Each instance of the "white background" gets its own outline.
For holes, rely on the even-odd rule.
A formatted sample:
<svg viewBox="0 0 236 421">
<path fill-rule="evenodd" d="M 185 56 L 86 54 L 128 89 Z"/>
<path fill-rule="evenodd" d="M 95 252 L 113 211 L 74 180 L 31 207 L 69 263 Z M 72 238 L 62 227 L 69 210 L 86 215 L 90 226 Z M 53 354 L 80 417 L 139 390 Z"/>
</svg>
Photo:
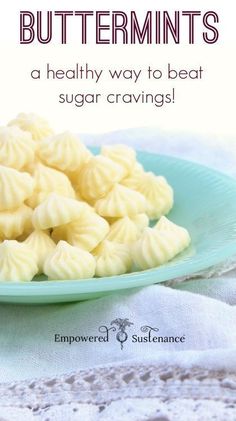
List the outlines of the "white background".
<svg viewBox="0 0 236 421">
<path fill-rule="evenodd" d="M 0 18 L 0 51 L 1 55 L 0 80 L 0 124 L 5 124 L 20 111 L 39 113 L 50 120 L 55 130 L 69 129 L 78 132 L 102 132 L 131 127 L 154 126 L 164 131 L 204 134 L 223 139 L 234 139 L 235 131 L 235 99 L 236 95 L 235 68 L 236 63 L 235 54 L 236 35 L 235 30 L 235 20 L 236 6 L 234 1 L 204 0 L 155 1 L 151 0 L 141 1 L 110 1 L 106 0 L 81 2 L 73 0 L 67 1 L 63 0 L 39 1 L 22 0 L 3 2 Z M 19 45 L 19 10 L 48 10 L 136 10 L 137 14 L 149 10 L 216 10 L 220 17 L 220 41 L 214 45 L 207 45 L 202 42 L 192 46 L 186 44 L 176 45 L 98 46 L 92 43 L 86 46 L 70 42 L 77 39 L 77 25 L 72 25 L 69 45 L 61 46 L 56 42 L 45 45 L 34 44 L 26 45 Z M 131 82 L 110 83 L 108 79 L 98 86 L 93 82 L 71 81 L 32 81 L 29 74 L 33 68 L 44 68 L 47 62 L 58 68 L 72 68 L 76 62 L 82 64 L 87 62 L 96 67 L 140 68 L 145 69 L 149 64 L 156 68 L 165 66 L 169 62 L 177 68 L 198 68 L 201 64 L 204 69 L 204 77 L 202 81 L 181 81 L 172 83 L 143 81 L 135 85 Z M 171 89 L 173 85 L 176 90 L 176 103 L 159 108 L 152 105 L 122 105 L 110 106 L 103 102 L 101 106 L 87 106 L 80 108 L 70 105 L 58 104 L 58 94 L 64 92 L 73 93 L 86 92 L 118 92 L 133 91 L 160 92 Z"/>
</svg>

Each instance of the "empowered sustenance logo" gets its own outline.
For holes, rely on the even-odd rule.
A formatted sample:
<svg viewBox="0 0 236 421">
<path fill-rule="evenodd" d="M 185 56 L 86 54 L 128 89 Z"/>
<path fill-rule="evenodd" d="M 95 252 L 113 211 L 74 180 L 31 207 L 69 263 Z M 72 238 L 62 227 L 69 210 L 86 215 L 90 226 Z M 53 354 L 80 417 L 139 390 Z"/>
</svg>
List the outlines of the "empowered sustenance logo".
<svg viewBox="0 0 236 421">
<path fill-rule="evenodd" d="M 160 335 L 156 333 L 161 330 L 157 327 L 151 326 L 147 324 L 142 326 L 137 329 L 134 323 L 127 318 L 116 318 L 111 321 L 109 325 L 104 324 L 98 327 L 98 334 L 94 335 L 83 334 L 73 335 L 66 335 L 58 333 L 54 333 L 54 343 L 65 343 L 69 345 L 75 344 L 96 343 L 96 344 L 113 342 L 115 339 L 119 344 L 122 351 L 124 348 L 124 344 L 132 343 L 136 344 L 145 343 L 168 343 L 181 344 L 186 342 L 185 334 L 177 335 Z"/>
</svg>

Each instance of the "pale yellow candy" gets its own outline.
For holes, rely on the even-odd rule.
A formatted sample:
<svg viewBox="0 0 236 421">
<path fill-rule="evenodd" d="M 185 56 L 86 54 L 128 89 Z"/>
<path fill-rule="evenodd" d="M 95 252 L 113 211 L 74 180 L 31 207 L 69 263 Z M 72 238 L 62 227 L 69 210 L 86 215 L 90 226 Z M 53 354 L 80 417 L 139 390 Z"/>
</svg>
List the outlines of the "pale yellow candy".
<svg viewBox="0 0 236 421">
<path fill-rule="evenodd" d="M 25 166 L 29 164 L 34 161 L 35 155 L 35 145 L 30 134 L 21 130 L 20 128 L 12 126 L 13 127 L 0 127 L 0 165 L 4 165 L 10 167 L 20 170 Z"/>
<path fill-rule="evenodd" d="M 94 249 L 106 236 L 109 231 L 109 225 L 107 221 L 103 218 L 95 213 L 96 212 L 86 211 L 76 220 L 67 225 L 67 230 L 66 234 L 68 242 L 74 246 L 79 247 L 85 250 L 90 251 Z"/>
<path fill-rule="evenodd" d="M 132 173 L 137 175 L 138 174 L 143 174 L 145 171 L 143 166 L 140 162 L 136 162 L 133 169 Z"/>
<path fill-rule="evenodd" d="M 110 230 L 106 238 L 108 240 L 113 241 L 119 243 L 127 244 L 131 244 L 135 242 L 141 236 L 141 232 L 140 230 L 134 222 L 127 216 L 118 220 L 111 225 Z"/>
<path fill-rule="evenodd" d="M 80 177 L 81 170 L 82 170 L 84 165 L 85 165 L 92 159 L 94 155 L 88 150 L 90 149 L 85 148 L 85 151 L 83 165 L 81 165 L 75 170 L 74 171 L 66 170 L 65 173 L 67 175 L 71 182 L 74 187 L 78 186 L 79 181 Z"/>
<path fill-rule="evenodd" d="M 39 205 L 44 202 L 51 193 L 52 192 L 41 191 L 43 192 L 35 192 L 30 198 L 26 200 L 26 204 L 29 206 L 33 209 L 34 209 Z M 59 188 L 56 192 L 58 194 L 62 196 L 73 198 L 74 196 L 75 195 L 66 194 L 62 188 L 62 192 Z"/>
<path fill-rule="evenodd" d="M 46 120 L 40 117 L 33 113 L 19 113 L 15 119 L 9 122 L 10 127 L 11 126 L 17 126 L 24 131 L 31 133 L 33 140 L 38 141 L 43 139 L 53 134 L 53 131 Z"/>
<path fill-rule="evenodd" d="M 93 206 L 84 200 L 78 191 L 74 192 L 76 193 L 76 199 L 84 204 L 87 209 L 87 210 L 95 212 L 95 210 Z"/>
<path fill-rule="evenodd" d="M 24 242 L 28 237 L 34 230 L 34 228 L 32 224 L 32 220 L 30 220 L 26 225 L 24 230 L 22 234 L 21 235 L 16 237 L 15 239 L 20 242 Z"/>
<path fill-rule="evenodd" d="M 32 213 L 32 209 L 27 206 L 23 204 L 20 207 L 13 210 L 9 210 L 0 212 L 0 236 L 6 239 L 14 239 L 19 236 L 23 234 L 26 229 L 28 229 L 31 225 Z"/>
<path fill-rule="evenodd" d="M 35 182 L 35 188 L 33 193 L 31 197 L 27 200 L 27 204 L 33 208 L 34 208 L 44 201 L 47 197 L 49 193 L 54 192 L 66 197 L 75 198 L 75 192 L 68 177 L 62 172 L 52 168 L 46 166 L 40 163 L 37 163 L 32 174 L 34 178 Z"/>
<path fill-rule="evenodd" d="M 95 209 L 100 216 L 109 217 L 120 217 L 133 215 L 145 212 L 147 205 L 146 200 L 143 195 L 137 192 L 119 184 L 115 184 L 111 191 L 103 198 L 97 201 L 95 205 Z"/>
<path fill-rule="evenodd" d="M 83 199 L 80 193 L 80 192 L 75 190 L 76 195 L 76 199 L 80 201 L 83 201 Z"/>
<path fill-rule="evenodd" d="M 38 163 L 35 167 L 33 172 L 33 176 L 35 180 L 35 186 L 36 190 L 43 191 L 48 191 L 52 192 L 63 191 L 70 197 L 75 197 L 75 193 L 73 189 L 70 181 L 68 177 L 64 173 L 53 168 L 48 167 L 40 163 Z"/>
<path fill-rule="evenodd" d="M 130 271 L 132 266 L 132 260 L 129 245 L 117 243 L 106 240 L 104 240 L 93 252 L 96 259 L 96 270 L 95 272 L 96 276 L 101 277 L 120 275 L 126 273 Z"/>
<path fill-rule="evenodd" d="M 10 281 L 16 282 L 23 281 L 31 281 L 33 277 L 37 274 L 38 268 L 35 254 L 28 246 L 23 243 L 13 240 L 6 240 L 0 244 L 0 281 Z"/>
<path fill-rule="evenodd" d="M 98 215 L 94 212 L 86 211 L 76 220 L 68 224 L 66 228 L 66 237 L 68 242 L 73 245 L 81 248 L 85 250 L 90 251 L 94 249 L 105 237 L 109 231 L 109 225 L 107 221 L 103 218 Z"/>
<path fill-rule="evenodd" d="M 122 218 L 116 217 L 108 217 L 106 216 L 104 217 L 109 224 L 110 225 L 119 220 L 120 219 Z"/>
<path fill-rule="evenodd" d="M 34 209 L 46 200 L 49 194 L 51 194 L 51 192 L 44 191 L 40 192 L 34 191 L 32 195 L 25 201 L 26 204 L 33 209 Z"/>
<path fill-rule="evenodd" d="M 67 240 L 67 224 L 65 225 L 63 225 L 53 228 L 51 235 L 51 237 L 55 243 L 57 243 L 61 240 L 69 242 Z"/>
<path fill-rule="evenodd" d="M 123 170 L 123 175 L 124 177 L 131 173 L 135 166 L 136 162 L 136 153 L 134 149 L 125 145 L 121 144 L 117 144 L 115 145 L 110 145 L 102 146 L 101 150 L 101 154 L 108 157 L 109 158 L 118 164 L 122 166 Z"/>
<path fill-rule="evenodd" d="M 144 228 L 148 227 L 149 223 L 149 219 L 147 215 L 144 213 L 139 213 L 141 214 L 132 215 L 131 214 L 130 219 L 135 223 L 139 230 L 143 231 Z"/>
<path fill-rule="evenodd" d="M 23 232 L 20 236 L 18 236 L 15 238 L 16 240 L 21 242 L 25 241 L 28 237 L 34 230 L 34 228 L 32 222 L 32 208 L 31 211 L 31 215 L 29 219 L 27 220 L 26 221 Z"/>
<path fill-rule="evenodd" d="M 169 232 L 175 236 L 177 238 L 181 248 L 185 248 L 189 246 L 191 240 L 190 237 L 189 233 L 187 229 L 172 222 L 167 218 L 163 215 L 154 227 L 157 230 L 161 232 Z"/>
<path fill-rule="evenodd" d="M 144 231 L 141 237 L 132 247 L 132 256 L 135 263 L 137 267 L 144 270 L 145 269 L 153 268 L 161 265 L 171 260 L 180 253 L 189 245 L 190 241 L 190 236 L 188 244 L 186 241 L 182 241 L 182 237 L 174 232 L 166 231 L 162 231 L 155 228 L 148 228 L 150 227 L 144 229 Z"/>
<path fill-rule="evenodd" d="M 85 209 L 82 203 L 76 200 L 72 199 L 59 195 L 55 193 L 51 193 L 47 196 L 46 200 L 34 209 L 32 221 L 35 228 L 44 230 L 50 228 L 66 224 L 78 218 Z"/>
<path fill-rule="evenodd" d="M 114 184 L 118 182 L 122 179 L 123 175 L 123 171 L 122 167 L 114 162 L 110 159 L 101 155 L 97 155 L 99 156 L 94 157 L 82 168 L 79 179 L 78 187 L 77 189 L 86 200 L 96 200 L 102 197 L 107 194 Z"/>
<path fill-rule="evenodd" d="M 90 278 L 94 276 L 95 272 L 95 268 L 96 264 L 95 259 L 90 253 L 77 247 L 71 245 L 64 241 L 60 241 L 57 245 L 55 249 L 45 261 L 43 271 L 48 276 L 49 280 L 76 280 Z"/>
<path fill-rule="evenodd" d="M 80 141 L 77 136 L 74 135 L 69 132 L 65 132 L 46 139 L 40 143 L 38 153 L 40 158 L 46 165 L 54 167 L 62 171 L 73 171 L 77 170 L 87 161 L 88 157 L 88 151 L 84 145 Z"/>
<path fill-rule="evenodd" d="M 94 207 L 87 203 L 86 201 L 82 200 L 81 200 L 77 198 L 79 201 L 79 202 L 83 204 L 86 211 L 92 212 L 96 213 Z"/>
<path fill-rule="evenodd" d="M 20 172 L 12 168 L 6 167 L 0 165 L 0 211 L 13 209 L 19 207 L 27 198 L 31 196 L 34 188 L 34 181 L 32 177 L 26 173 Z"/>
<path fill-rule="evenodd" d="M 166 214 L 170 211 L 173 206 L 174 198 L 173 194 L 173 190 L 164 177 L 160 176 L 156 176 L 154 173 L 149 172 L 143 174 L 140 178 L 139 186 L 138 184 L 135 189 L 144 195 L 147 201 L 147 209 L 146 213 L 150 219 L 157 219 Z"/>
<path fill-rule="evenodd" d="M 24 172 L 28 172 L 31 175 L 33 175 L 33 173 L 35 169 L 35 168 L 39 163 L 42 164 L 41 159 L 40 161 L 38 157 L 37 156 L 36 154 L 34 160 L 29 163 L 23 167 L 20 171 Z M 37 144 L 36 147 L 37 149 Z"/>
<path fill-rule="evenodd" d="M 42 273 L 43 271 L 43 266 L 46 259 L 49 255 L 55 249 L 56 245 L 47 232 L 39 230 L 34 230 L 24 242 L 30 249 L 34 251 L 36 256 L 38 267 L 38 273 Z"/>
<path fill-rule="evenodd" d="M 143 168 L 141 164 L 137 162 L 136 163 L 133 169 L 129 175 L 122 180 L 121 183 L 122 184 L 131 189 L 138 190 L 142 177 L 145 173 Z"/>
<path fill-rule="evenodd" d="M 129 215 L 129 217 L 136 225 L 141 231 L 146 227 L 149 225 L 149 220 L 148 216 L 144 213 L 140 213 L 140 214 Z M 110 225 L 114 224 L 115 222 L 120 220 L 122 218 L 118 217 L 105 217 L 105 218 Z"/>
</svg>

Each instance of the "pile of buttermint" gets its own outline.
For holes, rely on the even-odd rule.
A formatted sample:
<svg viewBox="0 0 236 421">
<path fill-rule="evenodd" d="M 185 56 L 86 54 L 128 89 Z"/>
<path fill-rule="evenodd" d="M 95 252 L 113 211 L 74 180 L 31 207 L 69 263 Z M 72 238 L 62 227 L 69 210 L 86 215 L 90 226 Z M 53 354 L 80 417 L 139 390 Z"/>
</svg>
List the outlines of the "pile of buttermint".
<svg viewBox="0 0 236 421">
<path fill-rule="evenodd" d="M 47 121 L 33 114 L 25 114 L 21 113 L 5 127 L 0 127 L 0 281 L 31 281 L 35 275 L 44 273 L 51 280 L 75 280 L 124 274 L 134 271 L 157 267 L 172 259 L 190 245 L 190 237 L 187 230 L 169 221 L 165 216 L 173 206 L 173 190 L 164 177 L 144 170 L 141 164 L 137 162 L 135 150 L 125 145 L 102 146 L 99 155 L 93 155 L 79 139 L 77 135 L 68 132 L 54 134 Z M 153 228 L 149 227 L 149 221 L 157 221 Z"/>
</svg>

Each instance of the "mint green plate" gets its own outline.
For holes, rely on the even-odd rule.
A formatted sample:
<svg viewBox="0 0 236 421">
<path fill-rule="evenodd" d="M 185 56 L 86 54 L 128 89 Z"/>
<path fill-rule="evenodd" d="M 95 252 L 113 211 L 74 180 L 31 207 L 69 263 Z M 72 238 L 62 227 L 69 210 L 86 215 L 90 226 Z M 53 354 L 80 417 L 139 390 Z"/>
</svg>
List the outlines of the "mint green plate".
<svg viewBox="0 0 236 421">
<path fill-rule="evenodd" d="M 144 165 L 145 169 L 165 176 L 174 189 L 175 195 L 175 206 L 168 216 L 173 221 L 187 228 L 191 234 L 192 244 L 190 248 L 171 262 L 158 268 L 119 276 L 73 281 L 43 281 L 39 278 L 29 283 L 13 283 L 1 282 L 0 287 L 0 301 L 16 303 L 50 303 L 76 301 L 90 299 L 120 290 L 158 283 L 178 277 L 192 274 L 222 262 L 236 253 L 236 181 L 216 171 L 194 163 L 171 157 L 158 155 L 145 152 L 138 152 L 138 160 Z M 92 149 L 96 153 L 98 149 Z"/>
</svg>

